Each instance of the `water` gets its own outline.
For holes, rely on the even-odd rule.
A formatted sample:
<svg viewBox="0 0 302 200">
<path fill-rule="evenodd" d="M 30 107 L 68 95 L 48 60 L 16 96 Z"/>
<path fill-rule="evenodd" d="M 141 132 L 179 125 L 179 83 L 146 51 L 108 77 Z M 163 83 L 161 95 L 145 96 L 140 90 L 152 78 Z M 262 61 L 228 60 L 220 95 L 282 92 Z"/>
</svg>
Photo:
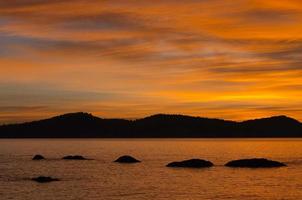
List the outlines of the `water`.
<svg viewBox="0 0 302 200">
<path fill-rule="evenodd" d="M 217 140 L 201 139 L 114 139 L 110 140 L 96 139 L 60 139 L 46 140 L 35 139 L 21 140 L 0 140 L 0 199 L 33 200 L 58 200 L 83 199 L 88 200 L 101 199 L 150 200 L 157 199 L 161 200 L 230 199 L 234 200 L 251 199 L 260 200 L 291 199 L 295 200 L 302 199 L 302 140 L 292 139 L 276 139 L 272 140 L 260 139 L 249 140 L 233 139 L 221 139 Z M 251 157 L 263 157 L 288 163 L 288 167 L 272 169 L 232 169 L 222 166 L 229 160 Z M 191 158 L 202 158 L 212 161 L 216 166 L 209 169 L 173 169 L 164 167 L 168 162 Z M 118 164 L 111 161 L 124 154 L 130 154 L 144 162 L 138 164 Z M 40 175 L 56 177 L 62 181 L 43 184 L 35 183 L 28 179 Z M 73 161 L 59 160 L 63 156 L 70 154 L 79 154 L 96 160 L 86 161 Z M 45 161 L 31 161 L 33 154 L 41 154 L 50 159 Z"/>
</svg>

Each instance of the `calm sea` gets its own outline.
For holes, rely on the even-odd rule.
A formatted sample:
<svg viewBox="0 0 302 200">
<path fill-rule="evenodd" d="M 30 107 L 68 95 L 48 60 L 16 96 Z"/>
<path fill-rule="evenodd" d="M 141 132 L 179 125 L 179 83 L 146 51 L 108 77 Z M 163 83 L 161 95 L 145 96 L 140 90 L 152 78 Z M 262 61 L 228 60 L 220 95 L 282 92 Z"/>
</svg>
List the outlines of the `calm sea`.
<svg viewBox="0 0 302 200">
<path fill-rule="evenodd" d="M 297 200 L 302 199 L 302 140 L 294 139 L 199 139 L 85 139 L 31 139 L 25 140 L 17 139 L 15 140 L 0 140 L 0 199 L 33 200 L 68 200 L 72 199 L 95 200 L 127 199 L 136 200 L 173 200 L 228 199 L 237 200 L 250 199 L 265 200 L 288 199 Z M 272 169 L 231 169 L 223 166 L 226 162 L 235 159 L 246 158 L 263 157 L 285 162 L 289 167 Z M 183 160 L 192 158 L 200 158 L 212 161 L 216 166 L 209 169 L 176 169 L 166 168 L 165 165 L 171 161 Z M 143 162 L 138 164 L 119 164 L 111 162 L 118 157 L 129 153 Z M 61 181 L 43 184 L 32 182 L 30 178 L 41 175 L 50 176 L 61 179 Z M 64 161 L 59 158 L 70 154 L 79 154 L 96 160 L 84 161 Z M 31 161 L 33 154 L 41 154 L 49 159 L 44 161 Z"/>
</svg>

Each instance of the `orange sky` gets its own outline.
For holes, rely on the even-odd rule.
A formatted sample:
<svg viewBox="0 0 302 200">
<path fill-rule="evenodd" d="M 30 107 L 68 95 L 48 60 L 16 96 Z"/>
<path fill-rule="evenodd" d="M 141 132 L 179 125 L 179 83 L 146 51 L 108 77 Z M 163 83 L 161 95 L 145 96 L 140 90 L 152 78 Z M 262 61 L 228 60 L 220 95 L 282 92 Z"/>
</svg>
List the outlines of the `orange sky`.
<svg viewBox="0 0 302 200">
<path fill-rule="evenodd" d="M 286 115 L 302 120 L 302 0 L 238 0 L 234 1 L 214 0 L 154 0 L 150 1 L 137 0 L 0 0 L 0 123 L 25 121 L 47 117 L 68 112 L 85 111 L 101 117 L 135 118 L 158 113 L 174 113 L 239 120 L 276 115 Z"/>
</svg>

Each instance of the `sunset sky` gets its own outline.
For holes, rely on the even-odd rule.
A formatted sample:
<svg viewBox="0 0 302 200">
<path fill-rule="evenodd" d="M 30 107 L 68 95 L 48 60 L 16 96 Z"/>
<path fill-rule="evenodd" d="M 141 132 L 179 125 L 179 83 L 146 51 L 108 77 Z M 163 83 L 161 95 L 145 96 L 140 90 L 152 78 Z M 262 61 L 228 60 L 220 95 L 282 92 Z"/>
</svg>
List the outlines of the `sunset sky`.
<svg viewBox="0 0 302 200">
<path fill-rule="evenodd" d="M 286 115 L 302 120 L 302 0 L 185 0 L 4 0 L 0 0 L 0 123 L 19 122 L 33 120 L 70 112 L 85 111 L 104 118 L 136 118 L 158 113 L 175 113 L 235 120 L 242 120 L 277 115 Z"/>
</svg>

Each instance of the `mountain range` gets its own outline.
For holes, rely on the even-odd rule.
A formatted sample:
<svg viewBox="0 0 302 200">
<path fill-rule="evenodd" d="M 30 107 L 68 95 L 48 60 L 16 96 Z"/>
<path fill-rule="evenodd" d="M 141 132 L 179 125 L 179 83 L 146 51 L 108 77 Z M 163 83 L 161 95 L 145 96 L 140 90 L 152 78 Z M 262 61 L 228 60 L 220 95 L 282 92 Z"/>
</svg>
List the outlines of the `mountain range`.
<svg viewBox="0 0 302 200">
<path fill-rule="evenodd" d="M 118 119 L 107 119 L 96 117 L 88 113 L 79 112 L 66 114 L 47 119 L 25 123 L 5 125 L 0 125 L 0 138 L 258 138 L 269 137 L 302 137 L 302 123 L 292 118 L 285 116 L 277 116 L 266 118 L 257 119 L 240 122 L 218 119 L 205 118 L 180 115 L 157 114 L 148 117 L 134 120 Z"/>
</svg>

